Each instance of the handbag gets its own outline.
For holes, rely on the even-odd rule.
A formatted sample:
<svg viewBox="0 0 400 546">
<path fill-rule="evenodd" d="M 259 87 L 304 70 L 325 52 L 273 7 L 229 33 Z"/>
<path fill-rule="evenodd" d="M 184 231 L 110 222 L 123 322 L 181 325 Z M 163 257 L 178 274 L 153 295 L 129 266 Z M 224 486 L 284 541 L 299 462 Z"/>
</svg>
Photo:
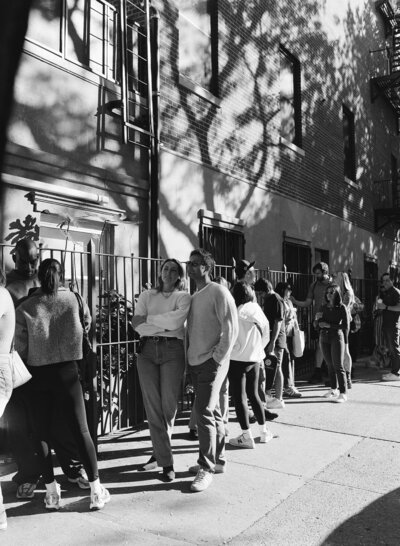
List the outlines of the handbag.
<svg viewBox="0 0 400 546">
<path fill-rule="evenodd" d="M 85 385 L 90 382 L 91 378 L 90 369 L 91 371 L 91 365 L 96 355 L 93 350 L 93 347 L 89 337 L 88 333 L 85 328 L 84 319 L 84 313 L 83 302 L 82 298 L 78 292 L 74 292 L 76 298 L 78 302 L 79 310 L 79 316 L 82 327 L 83 332 L 82 345 L 82 360 L 78 361 L 79 369 L 79 374 L 81 382 Z"/>
<path fill-rule="evenodd" d="M 300 330 L 297 320 L 293 331 L 293 356 L 297 358 L 299 358 L 303 356 L 303 354 L 305 346 L 305 335 L 304 331 Z"/>
<path fill-rule="evenodd" d="M 18 353 L 13 346 L 10 356 L 10 363 L 12 374 L 13 387 L 14 389 L 24 384 L 29 381 L 32 377 Z"/>
</svg>

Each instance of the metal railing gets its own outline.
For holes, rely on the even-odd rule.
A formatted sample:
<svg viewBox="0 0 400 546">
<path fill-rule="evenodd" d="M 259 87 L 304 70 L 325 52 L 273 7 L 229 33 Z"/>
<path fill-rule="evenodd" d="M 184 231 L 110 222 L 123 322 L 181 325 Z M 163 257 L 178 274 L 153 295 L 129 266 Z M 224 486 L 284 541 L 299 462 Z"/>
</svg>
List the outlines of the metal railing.
<svg viewBox="0 0 400 546">
<path fill-rule="evenodd" d="M 145 415 L 136 366 L 136 348 L 137 338 L 132 327 L 131 319 L 135 311 L 135 303 L 141 291 L 156 284 L 162 260 L 140 257 L 109 254 L 97 252 L 92 241 L 85 251 L 51 249 L 40 247 L 40 260 L 50 257 L 57 258 L 65 267 L 65 282 L 80 293 L 88 304 L 93 319 L 91 335 L 97 361 L 93 366 L 86 397 L 89 423 L 93 437 L 126 428 L 139 425 L 145 420 Z M 372 307 L 377 291 L 377 281 L 368 281 L 364 279 L 352 279 L 356 294 L 365 304 L 365 323 L 363 340 L 361 344 L 364 350 L 372 350 Z M 296 299 L 302 300 L 306 298 L 308 288 L 313 279 L 310 275 L 266 269 L 257 271 L 257 277 L 269 278 L 274 286 L 281 281 L 289 281 L 293 288 L 293 293 Z M 306 350 L 314 350 L 315 342 L 311 337 L 313 313 L 312 308 L 298 308 L 299 324 L 306 333 Z M 233 266 L 217 265 L 213 276 L 221 276 L 233 281 Z M 0 244 L 0 267 L 4 262 L 5 254 L 10 252 L 13 247 Z M 189 407 L 191 398 L 185 395 L 183 387 L 180 405 L 181 409 Z"/>
</svg>

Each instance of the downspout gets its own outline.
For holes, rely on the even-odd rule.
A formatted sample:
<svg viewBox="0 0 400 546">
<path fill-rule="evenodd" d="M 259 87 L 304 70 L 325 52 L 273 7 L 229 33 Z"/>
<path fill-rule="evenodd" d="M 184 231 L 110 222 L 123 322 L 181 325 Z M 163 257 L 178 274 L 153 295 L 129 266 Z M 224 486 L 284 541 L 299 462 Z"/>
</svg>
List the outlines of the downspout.
<svg viewBox="0 0 400 546">
<path fill-rule="evenodd" d="M 160 258 L 159 239 L 159 192 L 160 170 L 160 89 L 160 70 L 159 27 L 159 13 L 157 9 L 150 5 L 150 58 L 152 79 L 153 129 L 154 134 L 152 138 L 150 168 L 150 237 L 150 249 L 152 258 Z"/>
</svg>

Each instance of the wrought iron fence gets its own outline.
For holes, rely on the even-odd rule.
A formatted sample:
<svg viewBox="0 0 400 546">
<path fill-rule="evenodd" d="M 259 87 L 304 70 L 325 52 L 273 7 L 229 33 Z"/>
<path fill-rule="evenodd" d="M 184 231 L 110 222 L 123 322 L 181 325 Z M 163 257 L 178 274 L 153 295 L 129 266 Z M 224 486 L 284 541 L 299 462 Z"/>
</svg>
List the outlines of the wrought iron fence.
<svg viewBox="0 0 400 546">
<path fill-rule="evenodd" d="M 162 260 L 139 257 L 108 254 L 97 252 L 92 241 L 85 251 L 51 249 L 40 247 L 40 260 L 50 257 L 57 258 L 65 267 L 65 283 L 79 292 L 88 303 L 93 318 L 92 337 L 93 346 L 97 355 L 97 361 L 93 367 L 87 398 L 88 419 L 93 437 L 129 427 L 136 426 L 142 423 L 145 416 L 136 366 L 135 346 L 137 342 L 131 323 L 131 319 L 135 310 L 135 302 L 141 291 L 156 284 Z M 358 296 L 365 304 L 365 325 L 362 345 L 365 350 L 371 350 L 372 332 L 372 307 L 377 291 L 377 282 L 360 279 L 353 279 L 353 285 Z M 313 276 L 290 272 L 267 270 L 257 270 L 257 277 L 269 278 L 274 286 L 281 281 L 287 281 L 291 283 L 295 297 L 300 300 L 305 299 Z M 306 333 L 306 349 L 313 350 L 316 344 L 311 338 L 312 312 L 310 308 L 299 308 L 298 315 L 300 326 Z M 223 276 L 231 282 L 234 280 L 233 266 L 217 265 L 214 272 L 214 276 Z M 5 254 L 11 251 L 13 247 L 0 244 L 0 267 L 4 264 Z M 181 401 L 181 408 L 188 407 L 191 398 L 185 395 L 183 386 Z"/>
</svg>

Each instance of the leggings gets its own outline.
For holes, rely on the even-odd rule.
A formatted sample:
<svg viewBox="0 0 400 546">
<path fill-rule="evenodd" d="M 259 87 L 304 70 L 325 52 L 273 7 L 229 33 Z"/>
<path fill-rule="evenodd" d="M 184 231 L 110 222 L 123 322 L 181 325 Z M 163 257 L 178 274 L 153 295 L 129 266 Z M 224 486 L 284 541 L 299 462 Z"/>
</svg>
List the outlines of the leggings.
<svg viewBox="0 0 400 546">
<path fill-rule="evenodd" d="M 98 468 L 95 448 L 88 429 L 83 395 L 78 373 L 78 367 L 76 360 L 48 365 L 28 368 L 32 375 L 32 379 L 29 383 L 32 411 L 36 429 L 39 454 L 43 478 L 46 484 L 54 482 L 54 473 L 50 445 L 53 415 L 55 411 L 62 411 L 69 425 L 90 483 L 98 478 Z"/>
<path fill-rule="evenodd" d="M 249 399 L 256 418 L 258 423 L 262 425 L 265 423 L 265 416 L 262 403 L 258 393 L 259 373 L 260 362 L 255 363 L 231 360 L 228 374 L 231 391 L 238 420 L 242 430 L 249 430 L 249 419 L 247 399 Z"/>
</svg>

